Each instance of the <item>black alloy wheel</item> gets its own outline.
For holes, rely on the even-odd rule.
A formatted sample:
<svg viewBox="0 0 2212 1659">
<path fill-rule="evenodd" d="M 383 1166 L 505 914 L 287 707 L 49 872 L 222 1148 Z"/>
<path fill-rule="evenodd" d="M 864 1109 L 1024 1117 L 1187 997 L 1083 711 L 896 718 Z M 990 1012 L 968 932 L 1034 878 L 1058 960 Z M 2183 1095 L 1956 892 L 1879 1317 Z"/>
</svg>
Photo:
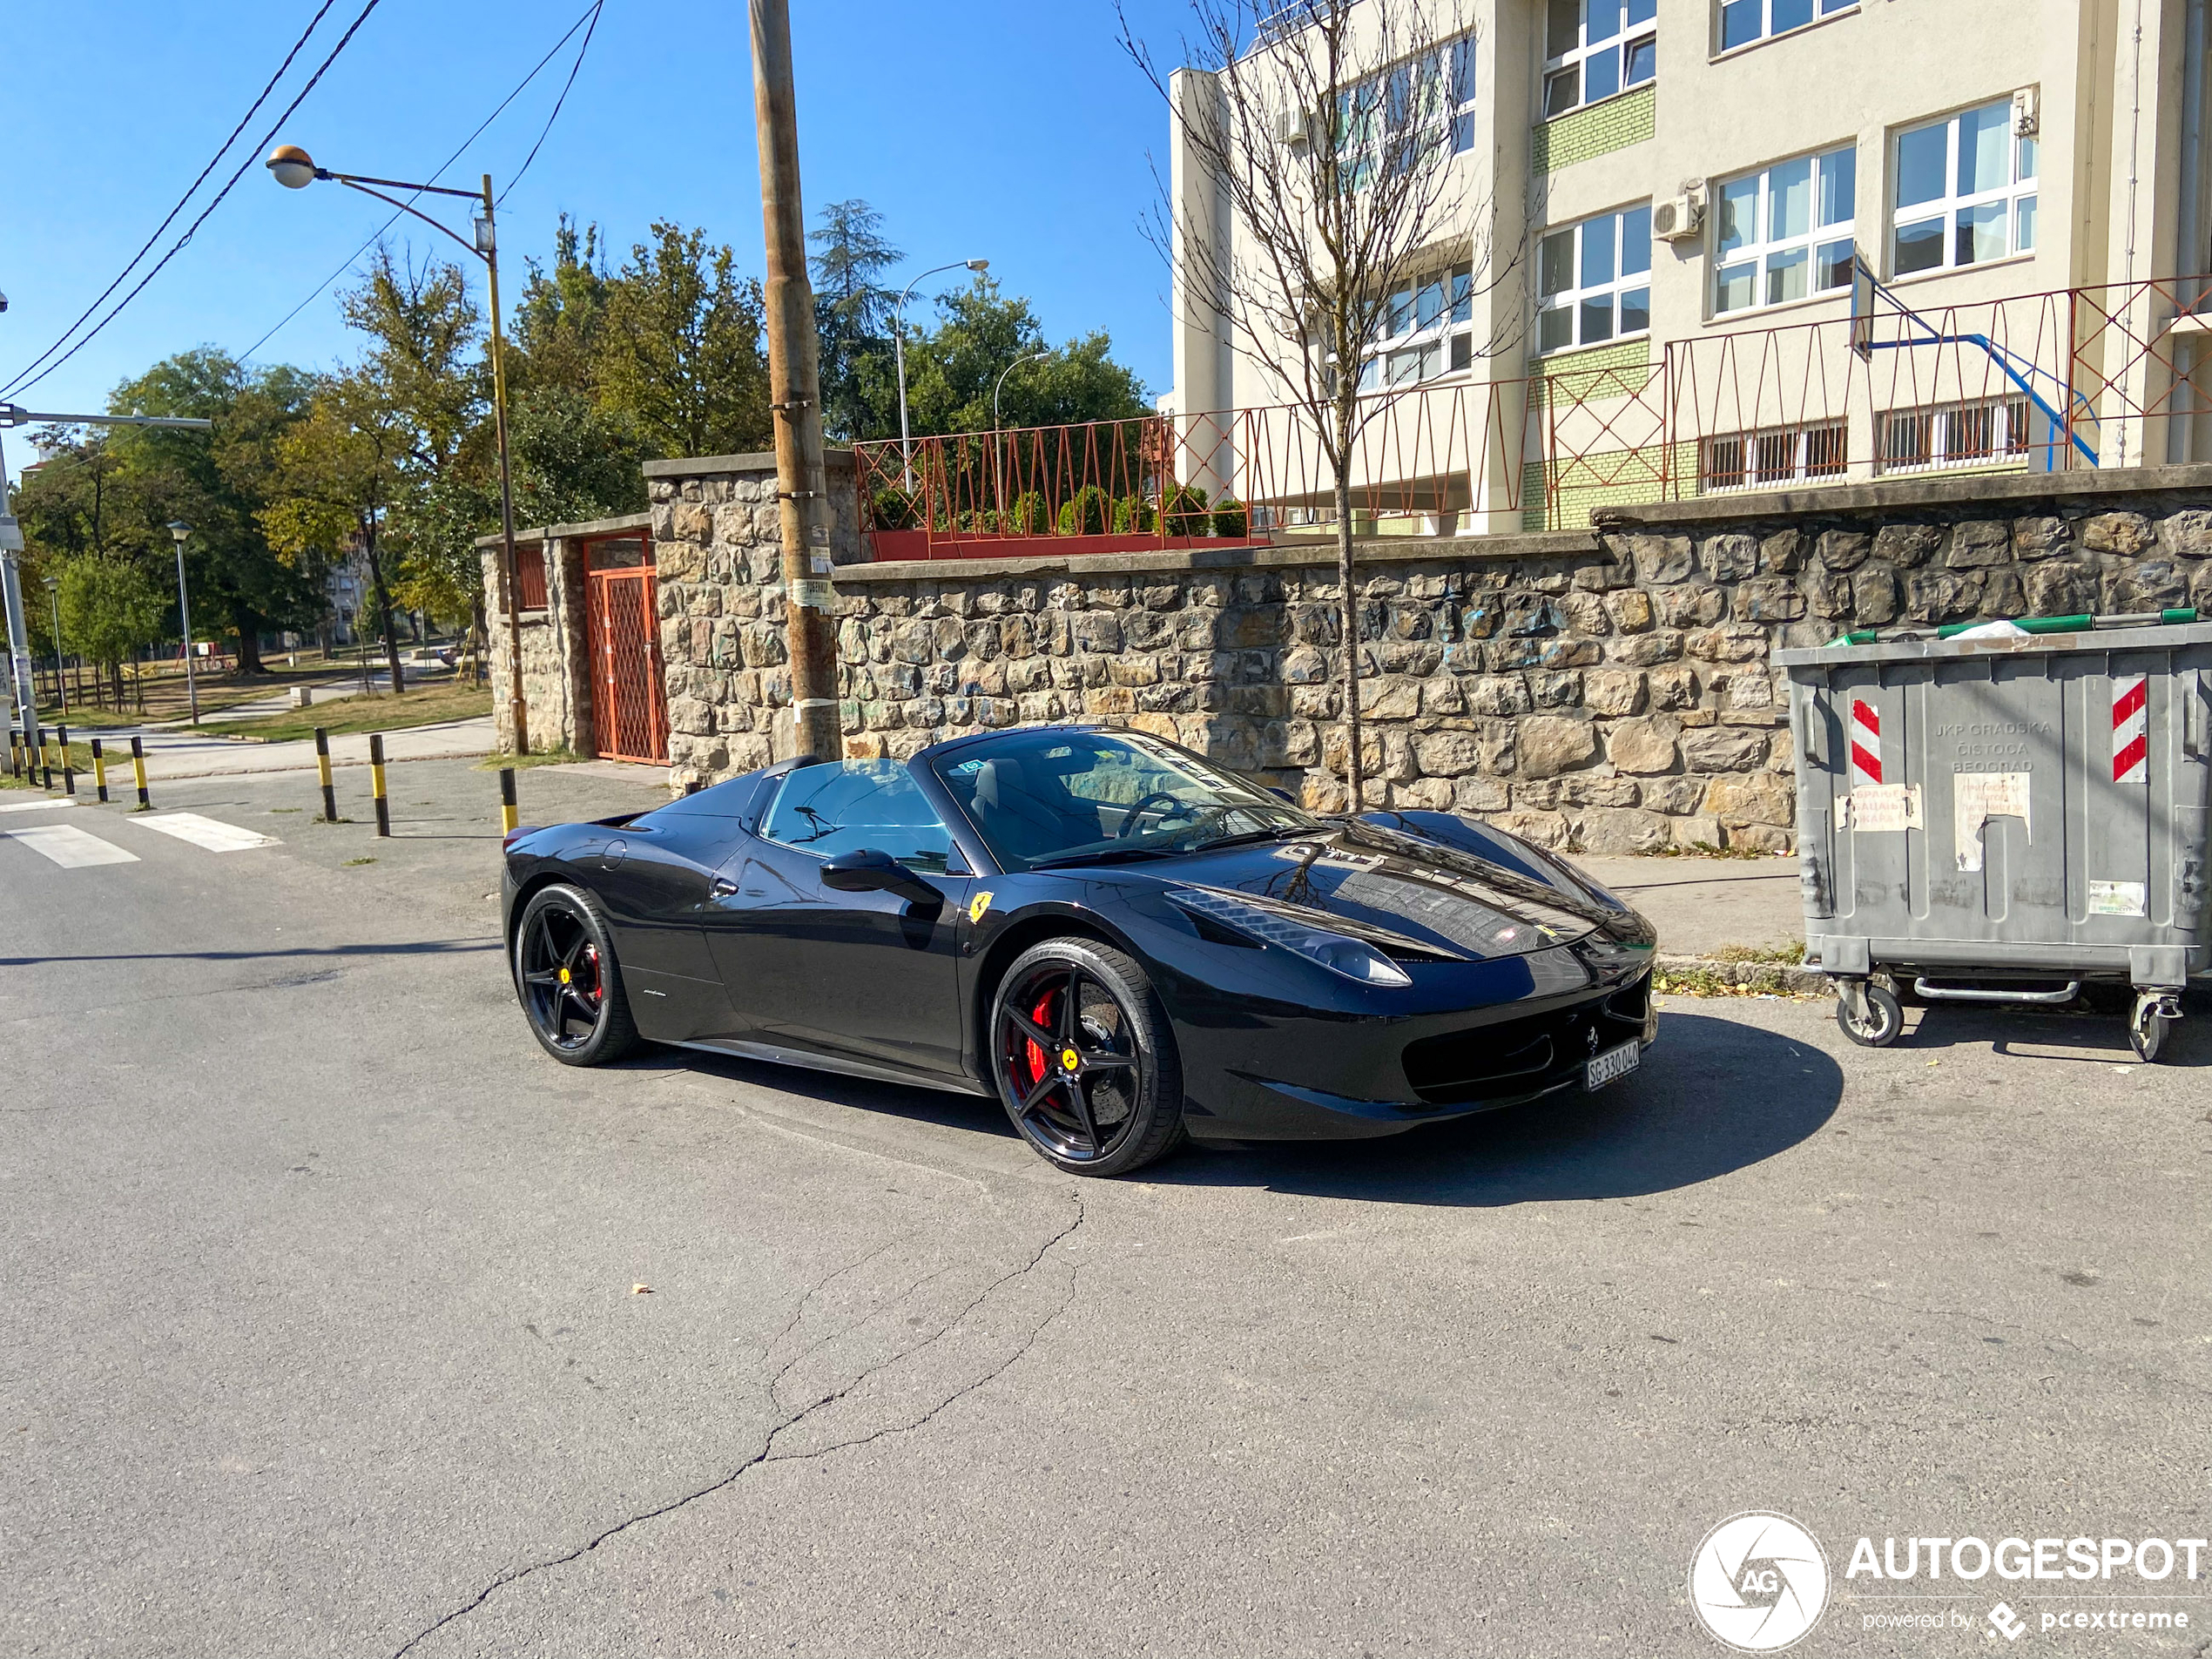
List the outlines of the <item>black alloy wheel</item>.
<svg viewBox="0 0 2212 1659">
<path fill-rule="evenodd" d="M 565 1064 L 594 1066 L 617 1058 L 635 1045 L 637 1036 L 604 914 L 588 894 L 575 887 L 558 886 L 543 889 L 530 898 L 517 931 L 515 977 L 534 1035 L 547 1051 Z"/>
<path fill-rule="evenodd" d="M 995 1083 L 1016 1130 L 1051 1163 L 1069 1172 L 1098 1175 L 1123 1174 L 1159 1157 L 1179 1139 L 1183 1125 L 1180 1071 L 1167 1018 L 1140 966 L 1123 952 L 1089 940 L 1072 937 L 1046 941 L 1019 956 L 1001 981 L 992 1008 L 990 1030 Z"/>
</svg>

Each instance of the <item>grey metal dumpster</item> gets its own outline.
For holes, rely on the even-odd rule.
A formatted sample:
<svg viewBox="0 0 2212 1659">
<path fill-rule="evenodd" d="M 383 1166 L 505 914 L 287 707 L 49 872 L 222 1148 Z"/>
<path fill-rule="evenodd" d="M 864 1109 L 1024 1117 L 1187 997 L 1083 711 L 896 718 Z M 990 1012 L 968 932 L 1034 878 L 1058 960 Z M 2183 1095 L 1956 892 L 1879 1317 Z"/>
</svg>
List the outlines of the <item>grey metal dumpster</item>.
<svg viewBox="0 0 2212 1659">
<path fill-rule="evenodd" d="M 1777 651 L 1772 661 L 1789 674 L 1798 791 L 1797 819 L 1808 957 L 1838 982 L 1838 1023 L 1855 1042 L 1885 1047 L 1900 1033 L 1899 983 L 1932 1001 L 2030 1003 L 2069 1001 L 2090 981 L 2134 987 L 2129 1035 L 2141 1058 L 2154 1059 L 2188 980 L 2212 968 L 2207 930 L 2207 781 L 2212 772 L 2212 624 L 2195 624 L 1988 640 L 1927 639 Z"/>
</svg>

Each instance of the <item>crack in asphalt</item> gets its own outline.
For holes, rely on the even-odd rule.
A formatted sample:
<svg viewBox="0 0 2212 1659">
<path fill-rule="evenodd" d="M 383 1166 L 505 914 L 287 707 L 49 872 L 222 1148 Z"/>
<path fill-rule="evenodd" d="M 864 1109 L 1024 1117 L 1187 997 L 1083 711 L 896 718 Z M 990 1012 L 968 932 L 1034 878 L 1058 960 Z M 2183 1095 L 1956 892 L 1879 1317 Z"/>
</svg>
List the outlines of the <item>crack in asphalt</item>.
<svg viewBox="0 0 2212 1659">
<path fill-rule="evenodd" d="M 1001 1287 L 1032 1272 L 1052 1250 L 1081 1229 L 1088 1217 L 1082 1197 L 1074 1194 L 1075 1217 L 1047 1238 L 1023 1264 L 992 1279 L 953 1317 L 921 1341 L 866 1368 L 850 1381 L 795 1412 L 769 1431 L 758 1451 L 719 1479 L 681 1496 L 626 1518 L 597 1534 L 574 1549 L 499 1574 L 471 1599 L 419 1631 L 395 1651 L 394 1659 L 401 1659 L 444 1627 L 476 1611 L 497 1591 L 542 1571 L 571 1563 L 632 1527 L 668 1514 L 734 1485 L 751 1470 L 771 1462 L 809 1460 L 923 1427 L 943 1412 L 1006 1372 L 1028 1352 L 1073 1301 L 1075 1288 L 1072 1275 L 1068 1293 L 1004 1359 L 912 1420 L 806 1452 L 777 1455 L 778 1440 L 819 1412 L 852 1393 L 873 1376 L 922 1352 L 958 1327 Z M 807 1292 L 777 1340 L 797 1325 L 808 1301 L 831 1282 L 880 1253 L 880 1250 L 835 1271 Z"/>
</svg>

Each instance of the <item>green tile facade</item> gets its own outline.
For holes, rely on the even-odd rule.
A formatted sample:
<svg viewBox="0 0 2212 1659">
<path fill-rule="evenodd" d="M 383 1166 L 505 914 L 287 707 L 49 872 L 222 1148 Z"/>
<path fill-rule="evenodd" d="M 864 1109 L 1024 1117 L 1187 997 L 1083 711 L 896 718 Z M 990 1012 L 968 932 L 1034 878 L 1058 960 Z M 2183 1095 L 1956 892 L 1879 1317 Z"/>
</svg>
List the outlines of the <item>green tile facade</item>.
<svg viewBox="0 0 2212 1659">
<path fill-rule="evenodd" d="M 1532 130 L 1531 172 L 1540 176 L 1654 138 L 1656 128 L 1656 86 L 1649 85 L 1536 125 Z"/>
</svg>

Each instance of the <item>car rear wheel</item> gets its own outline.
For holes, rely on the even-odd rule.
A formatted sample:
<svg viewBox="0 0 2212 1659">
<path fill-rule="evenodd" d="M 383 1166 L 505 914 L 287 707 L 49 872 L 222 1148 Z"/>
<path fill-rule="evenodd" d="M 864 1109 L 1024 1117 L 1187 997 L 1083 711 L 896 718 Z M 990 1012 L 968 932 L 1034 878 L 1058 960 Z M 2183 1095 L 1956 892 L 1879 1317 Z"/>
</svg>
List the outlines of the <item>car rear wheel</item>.
<svg viewBox="0 0 2212 1659">
<path fill-rule="evenodd" d="M 610 930 L 597 902 L 580 888 L 554 885 L 538 891 L 528 902 L 516 936 L 515 978 L 534 1035 L 549 1054 L 566 1065 L 590 1066 L 609 1062 L 629 1052 L 638 1042 L 614 953 Z"/>
<path fill-rule="evenodd" d="M 1065 937 L 1045 941 L 1018 957 L 1001 981 L 989 1019 L 995 1082 L 1017 1131 L 1048 1160 L 1069 1172 L 1102 1176 L 1123 1174 L 1154 1161 L 1177 1143 L 1184 1127 L 1180 1069 L 1169 1022 L 1140 965 L 1119 949 L 1082 938 Z"/>
</svg>

